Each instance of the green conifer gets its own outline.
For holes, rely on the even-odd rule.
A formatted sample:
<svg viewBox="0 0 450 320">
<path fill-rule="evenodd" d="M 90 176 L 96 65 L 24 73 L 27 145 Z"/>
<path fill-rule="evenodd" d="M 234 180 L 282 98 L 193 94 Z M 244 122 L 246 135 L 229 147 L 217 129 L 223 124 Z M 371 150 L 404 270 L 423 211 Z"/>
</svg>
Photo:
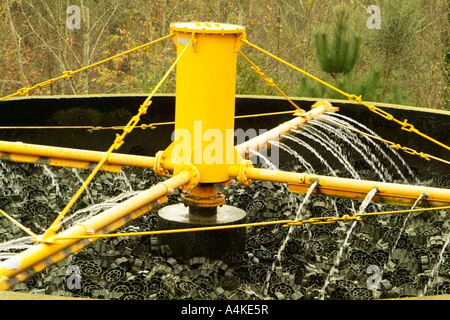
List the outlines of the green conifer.
<svg viewBox="0 0 450 320">
<path fill-rule="evenodd" d="M 331 39 L 330 32 L 325 26 L 320 26 L 314 36 L 314 45 L 321 69 L 325 72 L 331 75 L 334 79 L 340 74 L 346 74 L 351 72 L 355 66 L 359 56 L 361 40 L 361 36 L 357 32 L 349 30 L 349 15 L 345 7 L 339 7 L 334 11 L 335 21 L 333 29 L 331 32 L 333 36 Z"/>
</svg>

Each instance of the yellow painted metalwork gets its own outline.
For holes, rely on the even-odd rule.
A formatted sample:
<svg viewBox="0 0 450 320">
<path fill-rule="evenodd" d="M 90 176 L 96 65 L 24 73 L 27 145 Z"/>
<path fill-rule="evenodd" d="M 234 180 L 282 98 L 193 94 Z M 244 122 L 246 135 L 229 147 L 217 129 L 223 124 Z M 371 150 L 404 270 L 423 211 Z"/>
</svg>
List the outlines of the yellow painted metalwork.
<svg viewBox="0 0 450 320">
<path fill-rule="evenodd" d="M 165 150 L 166 161 L 180 163 L 193 163 L 200 171 L 200 183 L 217 183 L 229 180 L 227 165 L 241 161 L 234 149 L 234 120 L 237 52 L 241 44 L 239 39 L 245 36 L 245 28 L 240 26 L 226 24 L 206 23 L 194 23 L 175 23 L 171 25 L 171 33 L 175 33 L 174 39 L 178 54 L 187 47 L 188 39 L 195 38 L 193 45 L 189 47 L 183 60 L 177 65 L 175 127 L 174 143 Z"/>
<path fill-rule="evenodd" d="M 373 198 L 373 202 L 381 202 L 399 205 L 405 205 L 412 206 L 419 197 L 425 192 L 426 196 L 418 205 L 433 206 L 441 206 L 450 204 L 450 189 L 408 185 L 365 180 L 358 180 L 346 178 L 316 175 L 303 173 L 297 173 L 256 168 L 248 168 L 246 171 L 247 179 L 251 179 L 265 181 L 279 182 L 288 184 L 290 192 L 307 193 L 312 184 L 318 180 L 319 186 L 314 189 L 313 193 L 322 194 L 329 196 L 354 199 L 362 201 L 372 189 L 377 188 L 378 192 Z M 241 169 L 239 165 L 230 166 L 229 176 L 238 177 Z"/>
<path fill-rule="evenodd" d="M 326 82 L 316 77 L 282 59 L 261 48 L 245 39 L 246 38 L 242 38 L 241 41 L 246 44 L 258 50 L 280 62 L 301 73 L 316 81 L 348 98 L 353 103 L 362 105 L 366 107 L 371 111 L 376 114 L 390 121 L 392 121 L 402 126 L 401 129 L 408 132 L 412 132 L 440 146 L 450 150 L 450 146 L 446 145 L 443 143 L 421 132 L 411 124 L 408 123 L 407 118 L 403 121 L 398 120 L 394 116 L 383 110 L 377 107 L 362 101 L 362 95 L 358 96 L 354 94 L 349 94 Z"/>
<path fill-rule="evenodd" d="M 266 132 L 235 147 L 238 153 L 243 157 L 248 157 L 252 156 L 251 150 L 259 151 L 269 147 L 271 139 L 275 141 L 279 140 L 282 134 L 289 133 L 292 129 L 296 129 L 301 125 L 314 118 L 326 112 L 335 112 L 339 110 L 338 108 L 332 106 L 329 102 L 325 101 L 317 101 L 312 107 L 310 111 L 302 113 L 290 120 L 285 122 L 278 126 Z"/>
<path fill-rule="evenodd" d="M 174 171 L 174 175 L 176 175 L 182 173 L 189 173 L 191 178 L 188 183 L 185 184 L 180 186 L 179 188 L 183 190 L 190 190 L 197 186 L 199 182 L 201 179 L 201 175 L 197 167 L 192 164 L 188 163 L 184 163 L 182 164 L 176 165 Z"/>
<path fill-rule="evenodd" d="M 191 179 L 191 175 L 187 172 L 181 172 L 181 173 L 165 181 L 159 183 L 147 190 L 123 202 L 116 206 L 73 226 L 57 235 L 44 239 L 34 239 L 40 243 L 18 254 L 14 257 L 10 259 L 0 263 L 0 290 L 4 290 L 9 288 L 8 279 L 30 268 L 37 272 L 48 266 L 50 262 L 54 263 L 56 260 L 48 261 L 45 260 L 61 253 L 64 248 L 71 248 L 70 253 L 76 252 L 78 237 L 96 233 L 115 230 L 126 223 L 124 217 L 131 215 L 132 220 L 146 213 L 152 209 L 152 203 L 160 199 L 167 200 L 165 197 L 168 192 L 188 183 Z M 80 249 L 85 246 L 79 245 Z"/>
<path fill-rule="evenodd" d="M 238 184 L 243 185 L 248 185 L 251 183 L 251 179 L 249 178 L 248 171 L 251 168 L 253 168 L 253 163 L 249 160 L 243 160 L 240 165 L 236 166 L 230 166 L 229 168 L 229 172 L 230 176 L 237 177 L 238 183 Z M 237 168 L 236 175 L 232 175 L 233 169 L 231 168 Z"/>
<path fill-rule="evenodd" d="M 49 165 L 53 166 L 74 168 L 86 170 L 92 169 L 97 164 L 87 162 L 72 160 L 49 158 L 34 156 L 24 155 L 18 154 L 14 154 L 0 153 L 0 160 L 5 160 L 15 162 L 30 163 L 34 164 Z M 103 164 L 100 169 L 100 170 L 104 171 L 115 172 L 115 173 L 120 172 L 122 166 Z"/>
<path fill-rule="evenodd" d="M 338 222 L 361 221 L 366 215 L 414 212 L 410 210 L 356 214 L 352 216 L 311 218 L 306 220 L 285 220 L 257 223 L 171 230 L 162 230 L 139 233 L 110 234 L 125 225 L 128 220 L 138 218 L 153 208 L 156 202 L 161 203 L 167 201 L 166 195 L 176 189 L 189 190 L 183 195 L 189 204 L 213 207 L 224 204 L 224 198 L 216 192 L 215 184 L 228 184 L 231 178 L 237 178 L 238 184 L 247 185 L 256 180 L 286 183 L 291 192 L 307 193 L 313 184 L 318 183 L 312 193 L 362 200 L 375 188 L 377 192 L 371 201 L 407 205 L 432 206 L 437 207 L 450 204 L 450 190 L 446 189 L 306 174 L 254 168 L 252 162 L 245 159 L 254 150 L 270 147 L 270 141 L 279 140 L 282 135 L 324 113 L 338 111 L 327 101 L 317 101 L 309 112 L 300 109 L 294 118 L 267 132 L 242 144 L 234 146 L 236 57 L 243 42 L 248 44 L 341 93 L 353 102 L 365 105 L 373 112 L 402 125 L 402 129 L 420 134 L 407 120 L 400 122 L 384 111 L 363 103 L 361 98 L 344 92 L 276 57 L 247 41 L 244 27 L 226 24 L 189 22 L 171 24 L 171 34 L 156 41 L 172 37 L 177 47 L 177 58 L 156 87 L 140 107 L 138 112 L 124 127 L 121 135 L 117 134 L 114 142 L 107 152 L 99 152 L 16 143 L 0 142 L 0 159 L 86 168 L 95 164 L 95 168 L 77 192 L 43 235 L 36 235 L 0 209 L 0 213 L 28 233 L 37 244 L 14 257 L 0 263 L 0 290 L 8 289 L 16 283 L 83 248 L 99 238 L 120 236 L 185 232 L 247 227 L 272 224 L 281 224 L 285 227 Z M 153 168 L 156 174 L 165 176 L 173 169 L 172 177 L 102 213 L 57 234 L 62 219 L 99 170 L 119 171 L 122 165 L 126 165 Z M 136 128 L 141 116 L 147 112 L 153 96 L 176 66 L 177 70 L 176 104 L 174 141 L 166 150 L 158 152 L 154 158 L 112 153 L 121 147 L 127 134 Z M 271 86 L 275 87 L 272 81 L 254 65 L 254 70 Z M 16 94 L 26 94 L 31 90 L 48 83 L 43 83 L 31 88 L 22 89 Z M 76 72 L 68 71 L 61 78 L 71 77 Z M 411 151 L 391 142 L 393 148 Z M 416 154 L 427 159 L 426 154 Z M 76 71 L 85 70 L 95 64 Z M 424 198 L 417 204 L 418 197 Z M 447 210 L 450 206 L 439 207 Z M 431 208 L 419 211 L 439 209 Z M 252 62 L 242 54 L 247 61 Z"/>
<path fill-rule="evenodd" d="M 67 167 L 71 167 L 83 169 L 91 169 L 105 157 L 106 152 L 93 151 L 80 149 L 56 147 L 50 146 L 31 144 L 27 144 L 19 142 L 14 142 L 0 141 L 0 159 L 18 162 L 23 162 Z M 122 166 L 132 166 L 148 168 L 153 168 L 156 158 L 152 157 L 115 153 L 111 153 L 108 157 L 106 162 L 101 166 L 101 170 L 119 172 Z"/>
<path fill-rule="evenodd" d="M 306 173 L 299 173 L 283 171 L 278 171 L 258 168 L 248 165 L 244 167 L 240 165 L 234 165 L 229 167 L 229 173 L 230 177 L 235 177 L 239 180 L 248 181 L 254 180 L 276 182 L 284 183 L 289 184 L 303 184 L 305 180 Z M 244 177 L 238 177 L 240 176 L 246 176 Z M 245 184 L 244 182 L 239 184 Z"/>
</svg>

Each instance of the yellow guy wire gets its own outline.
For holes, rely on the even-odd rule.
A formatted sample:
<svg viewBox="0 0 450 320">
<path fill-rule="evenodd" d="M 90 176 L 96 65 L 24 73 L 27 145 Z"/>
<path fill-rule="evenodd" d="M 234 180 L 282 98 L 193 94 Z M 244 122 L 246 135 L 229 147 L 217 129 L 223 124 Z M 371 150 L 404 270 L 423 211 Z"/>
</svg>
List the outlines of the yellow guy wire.
<svg viewBox="0 0 450 320">
<path fill-rule="evenodd" d="M 271 87 L 275 88 L 293 107 L 297 109 L 298 112 L 305 113 L 305 110 L 302 109 L 298 106 L 274 83 L 273 79 L 270 78 L 262 72 L 259 66 L 258 66 L 254 63 L 246 56 L 239 50 L 239 54 L 248 62 L 252 65 L 252 68 L 255 72 L 258 75 Z"/>
<path fill-rule="evenodd" d="M 390 145 L 393 149 L 400 150 L 410 154 L 419 156 L 420 157 L 429 161 L 431 159 L 442 162 L 446 164 L 450 165 L 450 161 L 445 160 L 423 152 L 419 152 L 413 149 L 408 147 L 402 146 L 393 142 L 380 137 L 375 136 L 373 135 L 351 127 L 345 125 L 325 117 L 319 115 L 318 117 L 324 120 L 344 128 L 358 133 L 369 137 L 373 139 L 381 141 L 386 143 Z"/>
<path fill-rule="evenodd" d="M 107 160 L 110 154 L 115 150 L 119 149 L 124 142 L 125 136 L 132 131 L 140 119 L 140 116 L 146 113 L 152 101 L 151 100 L 154 95 L 172 71 L 186 50 L 194 39 L 194 33 L 191 39 L 158 84 L 140 107 L 137 115 L 133 116 L 129 122 L 123 130 L 123 134 L 119 135 L 117 134 L 114 142 L 94 169 L 84 182 L 77 192 L 57 217 L 51 225 L 45 232 L 42 238 L 44 240 L 48 239 L 48 237 L 53 236 L 60 227 L 59 223 L 67 213 L 94 177 L 101 167 Z"/>
<path fill-rule="evenodd" d="M 297 226 L 301 226 L 304 224 L 325 224 L 334 223 L 338 221 L 348 222 L 349 221 L 361 221 L 364 216 L 396 214 L 407 213 L 442 210 L 449 210 L 450 206 L 442 206 L 444 207 L 439 207 L 415 209 L 379 212 L 361 213 L 353 215 L 354 216 L 345 215 L 341 217 L 324 217 L 310 218 L 306 220 L 299 219 L 295 220 L 283 220 L 269 221 L 250 223 L 227 225 L 204 227 L 187 228 L 167 230 L 147 231 L 141 232 L 119 233 L 101 234 L 101 233 L 78 236 L 56 236 L 54 240 L 82 239 L 91 238 L 101 238 L 131 236 L 144 236 L 166 234 L 206 231 L 239 228 L 274 225 L 280 224 L 284 227 Z"/>
<path fill-rule="evenodd" d="M 238 116 L 235 116 L 235 119 L 239 119 L 255 117 L 265 116 L 282 115 L 286 114 L 290 114 L 298 112 L 299 111 L 290 110 L 288 111 L 281 111 L 266 113 L 251 114 Z M 301 108 L 300 110 L 302 110 Z"/>
<path fill-rule="evenodd" d="M 38 238 L 36 237 L 38 236 L 31 231 L 31 230 L 26 227 L 9 215 L 4 211 L 0 209 L 0 214 L 1 214 L 6 218 L 17 226 L 22 230 L 32 237 L 34 239 Z"/>
<path fill-rule="evenodd" d="M 64 79 L 68 79 L 72 77 L 76 74 L 109 61 L 132 52 L 133 52 L 151 45 L 171 37 L 174 35 L 173 33 L 168 35 L 147 43 L 115 55 L 92 64 L 81 68 L 74 71 L 64 71 L 62 75 L 42 82 L 30 87 L 21 88 L 16 92 L 7 96 L 1 97 L 0 100 L 1 101 L 8 99 L 15 96 L 28 95 L 28 92 L 42 87 L 53 83 L 59 80 Z"/>
<path fill-rule="evenodd" d="M 412 213 L 428 211 L 443 210 L 450 210 L 450 206 L 441 206 L 443 207 L 425 208 L 415 209 L 399 210 L 395 211 L 375 212 L 363 213 L 355 214 L 355 216 L 362 217 L 366 216 L 381 215 L 395 214 L 408 213 Z"/>
<path fill-rule="evenodd" d="M 440 146 L 450 150 L 450 146 L 448 146 L 421 132 L 412 125 L 408 123 L 406 119 L 404 121 L 400 121 L 390 114 L 385 111 L 374 106 L 366 103 L 362 101 L 362 97 L 347 93 L 316 77 L 297 67 L 278 57 L 259 47 L 245 39 L 241 38 L 241 41 L 254 48 L 271 57 L 280 62 L 305 75 L 318 82 L 335 91 L 348 98 L 352 102 L 356 104 L 360 104 L 366 107 L 371 111 L 381 116 L 390 121 L 394 121 L 403 127 L 400 128 L 408 132 L 413 132 L 431 141 Z"/>
<path fill-rule="evenodd" d="M 122 130 L 127 126 L 110 126 L 106 127 L 98 126 L 89 126 L 84 126 L 0 126 L 0 130 L 21 130 L 25 129 L 38 130 L 61 129 L 85 129 L 90 132 L 94 131 L 107 130 Z M 239 119 L 255 117 L 268 116 L 278 115 L 291 114 L 298 112 L 294 110 L 289 110 L 287 111 L 283 111 L 264 113 L 251 114 L 236 116 L 233 118 Z M 173 120 L 168 122 L 159 122 L 139 125 L 135 127 L 144 130 L 149 128 L 154 130 L 157 126 L 170 125 L 174 125 L 175 123 Z"/>
</svg>

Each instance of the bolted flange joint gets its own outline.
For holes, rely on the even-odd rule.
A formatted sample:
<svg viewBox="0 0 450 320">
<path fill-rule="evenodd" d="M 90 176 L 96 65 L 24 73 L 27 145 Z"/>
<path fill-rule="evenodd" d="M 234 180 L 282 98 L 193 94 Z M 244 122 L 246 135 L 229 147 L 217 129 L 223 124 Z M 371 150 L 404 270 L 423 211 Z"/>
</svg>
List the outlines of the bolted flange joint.
<svg viewBox="0 0 450 320">
<path fill-rule="evenodd" d="M 184 171 L 189 173 L 191 178 L 189 182 L 187 184 L 180 186 L 180 189 L 185 190 L 190 190 L 197 186 L 200 180 L 200 174 L 198 170 L 193 164 L 188 163 L 184 163 L 182 164 L 176 165 L 174 171 L 174 175 L 176 175 Z"/>
<path fill-rule="evenodd" d="M 184 204 L 191 207 L 210 208 L 221 206 L 225 203 L 225 196 L 222 192 L 217 192 L 216 188 L 214 184 L 206 183 L 201 183 L 194 188 L 190 190 L 190 192 L 182 195 L 183 200 Z"/>
<path fill-rule="evenodd" d="M 240 165 L 239 173 L 237 177 L 238 183 L 240 185 L 248 185 L 251 183 L 251 179 L 249 178 L 248 177 L 248 169 L 253 167 L 253 165 L 251 161 L 249 160 L 243 160 L 243 161 Z"/>
<path fill-rule="evenodd" d="M 168 174 L 168 170 L 165 169 L 162 164 L 165 157 L 164 152 L 165 151 L 158 151 L 155 156 L 155 160 L 153 168 L 154 171 L 157 176 L 164 176 Z"/>
</svg>

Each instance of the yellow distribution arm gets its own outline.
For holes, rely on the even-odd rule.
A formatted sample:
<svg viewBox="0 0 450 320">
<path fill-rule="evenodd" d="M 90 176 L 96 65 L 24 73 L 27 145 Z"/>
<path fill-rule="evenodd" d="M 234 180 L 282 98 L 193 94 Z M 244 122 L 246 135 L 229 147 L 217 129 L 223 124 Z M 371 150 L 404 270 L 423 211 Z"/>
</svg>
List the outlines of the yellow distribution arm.
<svg viewBox="0 0 450 320">
<path fill-rule="evenodd" d="M 288 133 L 293 129 L 297 128 L 308 121 L 326 112 L 335 112 L 339 110 L 337 107 L 333 107 L 328 101 L 317 101 L 312 107 L 310 111 L 300 114 L 292 119 L 262 134 L 236 146 L 236 149 L 241 156 L 247 158 L 252 156 L 252 150 L 259 151 L 269 147 L 272 140 L 275 141 L 279 140 L 282 135 Z"/>
<path fill-rule="evenodd" d="M 137 218 L 148 212 L 153 208 L 166 201 L 166 194 L 190 182 L 191 178 L 190 172 L 184 171 L 165 181 L 160 183 L 112 208 L 73 226 L 66 230 L 60 233 L 55 237 L 73 237 L 99 233 L 109 233 L 123 226 L 129 221 Z M 30 276 L 45 269 L 49 266 L 84 248 L 95 240 L 86 239 L 82 240 L 76 239 L 61 239 L 55 240 L 51 237 L 44 242 L 38 244 L 26 250 L 7 260 L 0 263 L 0 290 L 6 290 L 18 282 L 26 280 Z M 38 242 L 41 239 L 33 239 Z"/>
<path fill-rule="evenodd" d="M 105 156 L 106 152 L 93 151 L 87 150 L 68 148 L 31 144 L 27 144 L 20 142 L 14 142 L 0 141 L 0 159 L 17 162 L 23 162 L 48 165 L 77 168 L 82 169 L 92 169 Z M 153 168 L 155 161 L 154 157 L 143 156 L 115 153 L 111 153 L 108 157 L 107 162 L 102 166 L 102 170 L 116 172 L 120 171 L 121 166 L 131 166 Z"/>
<path fill-rule="evenodd" d="M 364 180 L 358 180 L 346 178 L 316 175 L 312 174 L 270 170 L 250 167 L 245 168 L 245 180 L 249 181 L 254 180 L 268 181 L 284 183 L 288 184 L 290 192 L 307 193 L 308 190 L 315 181 L 319 182 L 313 193 L 336 197 L 347 198 L 362 201 L 373 188 L 379 189 L 373 199 L 374 202 L 381 202 L 399 205 L 412 206 L 419 197 L 424 193 L 425 197 L 418 205 L 425 207 L 431 206 L 436 207 L 450 205 L 450 189 L 419 186 Z M 230 166 L 230 176 L 237 177 L 242 173 L 242 165 Z"/>
</svg>

